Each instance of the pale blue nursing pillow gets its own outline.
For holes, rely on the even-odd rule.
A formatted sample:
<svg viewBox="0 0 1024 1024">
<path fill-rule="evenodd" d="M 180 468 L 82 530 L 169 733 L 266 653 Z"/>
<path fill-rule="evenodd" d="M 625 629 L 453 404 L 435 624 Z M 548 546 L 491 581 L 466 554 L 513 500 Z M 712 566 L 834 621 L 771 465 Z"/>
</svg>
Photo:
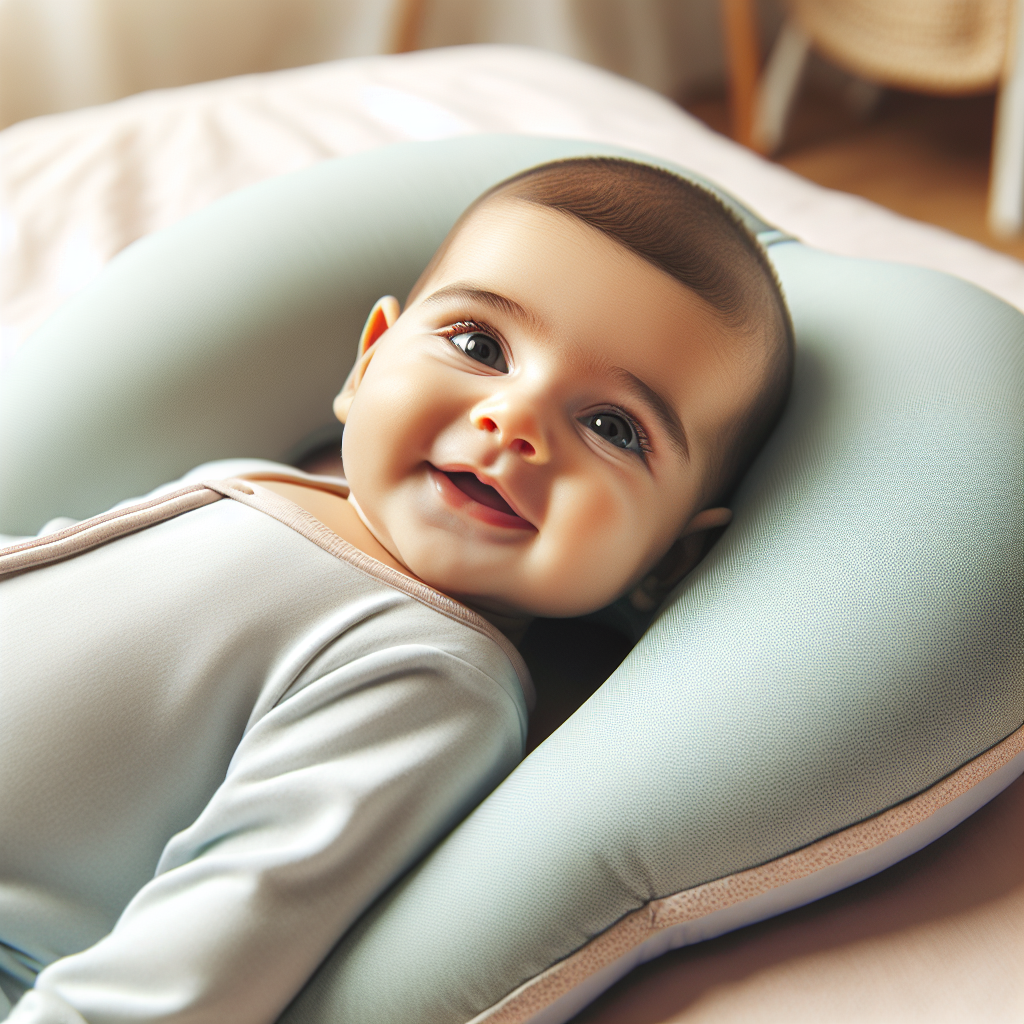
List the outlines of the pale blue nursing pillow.
<svg viewBox="0 0 1024 1024">
<path fill-rule="evenodd" d="M 283 1018 L 290 1024 L 563 1021 L 630 967 L 676 945 L 694 942 L 808 901 L 873 873 L 937 837 L 1003 788 L 1024 768 L 1024 317 L 971 284 L 929 270 L 826 255 L 784 237 L 746 214 L 778 270 L 797 330 L 796 378 L 791 406 L 735 498 L 735 521 L 609 681 L 347 935 Z M 52 515 L 87 516 L 208 460 L 238 455 L 290 460 L 332 436 L 330 402 L 352 361 L 361 322 L 378 295 L 404 294 L 461 210 L 486 187 L 527 166 L 562 156 L 618 153 L 611 147 L 559 140 L 492 136 L 403 145 L 325 164 L 242 191 L 128 250 L 33 337 L 5 376 L 0 411 L 0 533 L 33 533 Z"/>
</svg>

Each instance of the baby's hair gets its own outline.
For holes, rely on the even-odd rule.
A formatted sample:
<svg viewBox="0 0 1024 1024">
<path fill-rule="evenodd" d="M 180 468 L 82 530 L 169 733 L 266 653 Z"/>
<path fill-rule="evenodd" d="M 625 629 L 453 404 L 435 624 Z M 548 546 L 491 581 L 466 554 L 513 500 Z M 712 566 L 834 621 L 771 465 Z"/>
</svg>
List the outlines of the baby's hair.
<svg viewBox="0 0 1024 1024">
<path fill-rule="evenodd" d="M 604 233 L 655 267 L 663 271 L 705 300 L 727 327 L 764 344 L 762 383 L 754 400 L 720 440 L 715 477 L 706 483 L 705 505 L 719 504 L 730 494 L 758 452 L 781 413 L 790 389 L 793 363 L 793 335 L 790 317 L 777 279 L 763 248 L 734 212 L 711 191 L 666 170 L 630 160 L 606 157 L 564 159 L 532 168 L 502 182 L 479 197 L 459 219 L 413 289 L 411 300 L 436 268 L 464 222 L 482 204 L 496 200 L 514 199 L 564 212 Z"/>
</svg>

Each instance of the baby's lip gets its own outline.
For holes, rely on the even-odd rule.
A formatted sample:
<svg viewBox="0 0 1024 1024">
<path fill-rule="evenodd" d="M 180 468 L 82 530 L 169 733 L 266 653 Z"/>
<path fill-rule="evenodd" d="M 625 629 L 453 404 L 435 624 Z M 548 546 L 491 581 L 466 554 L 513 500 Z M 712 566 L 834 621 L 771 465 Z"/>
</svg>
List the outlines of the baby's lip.
<svg viewBox="0 0 1024 1024">
<path fill-rule="evenodd" d="M 437 467 L 430 465 L 431 470 L 442 477 L 466 498 L 470 499 L 469 511 L 476 518 L 493 525 L 522 529 L 536 529 L 525 516 L 521 514 L 502 487 L 495 480 L 465 465 L 448 465 Z"/>
</svg>

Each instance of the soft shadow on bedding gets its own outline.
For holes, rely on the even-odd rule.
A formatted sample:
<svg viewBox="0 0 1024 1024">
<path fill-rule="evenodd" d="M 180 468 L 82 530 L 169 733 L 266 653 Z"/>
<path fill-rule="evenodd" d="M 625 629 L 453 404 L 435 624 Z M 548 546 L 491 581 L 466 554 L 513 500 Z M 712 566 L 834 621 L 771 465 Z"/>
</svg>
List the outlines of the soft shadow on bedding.
<svg viewBox="0 0 1024 1024">
<path fill-rule="evenodd" d="M 634 971 L 573 1019 L 572 1024 L 674 1024 L 768 1022 L 845 1024 L 880 1019 L 893 1021 L 970 1019 L 978 1022 L 1016 1019 L 1024 1004 L 1020 973 L 1024 908 L 1024 782 L 1022 777 L 968 820 L 922 851 L 860 884 L 779 917 L 664 956 Z"/>
<path fill-rule="evenodd" d="M 615 670 L 632 648 L 632 642 L 611 628 L 590 621 L 575 619 L 537 619 L 531 624 L 519 648 L 531 672 L 537 695 L 537 704 L 531 714 L 527 743 L 527 753 L 533 750 L 583 704 Z"/>
</svg>

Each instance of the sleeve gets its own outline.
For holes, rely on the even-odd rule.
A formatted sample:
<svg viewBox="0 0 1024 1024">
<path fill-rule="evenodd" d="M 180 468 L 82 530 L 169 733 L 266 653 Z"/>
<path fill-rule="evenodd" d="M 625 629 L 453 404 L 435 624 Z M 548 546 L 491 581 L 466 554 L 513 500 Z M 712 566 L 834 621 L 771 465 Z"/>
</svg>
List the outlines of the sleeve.
<svg viewBox="0 0 1024 1024">
<path fill-rule="evenodd" d="M 454 655 L 432 647 L 411 644 L 370 654 L 290 693 L 246 732 L 222 783 L 195 822 L 167 843 L 153 879 L 134 896 L 111 932 L 93 946 L 50 964 L 11 1012 L 10 1024 L 126 1024 L 130 1022 L 273 1022 L 341 936 L 377 896 L 496 785 L 522 756 L 521 714 L 504 686 Z"/>
</svg>

